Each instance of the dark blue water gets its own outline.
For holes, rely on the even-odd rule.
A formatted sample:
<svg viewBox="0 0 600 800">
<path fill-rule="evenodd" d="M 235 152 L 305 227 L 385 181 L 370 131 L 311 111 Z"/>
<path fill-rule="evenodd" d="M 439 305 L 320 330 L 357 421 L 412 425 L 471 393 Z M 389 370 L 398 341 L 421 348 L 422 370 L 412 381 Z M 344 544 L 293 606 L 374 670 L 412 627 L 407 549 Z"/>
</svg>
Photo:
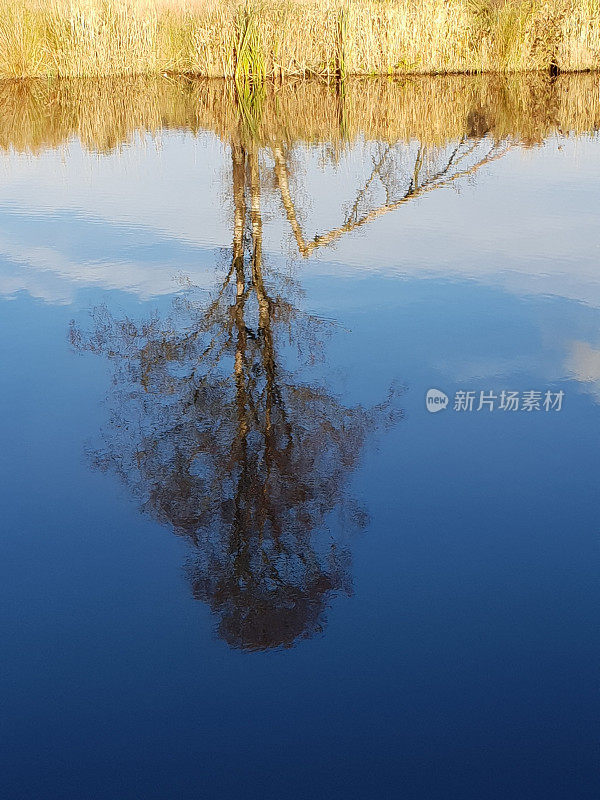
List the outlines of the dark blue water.
<svg viewBox="0 0 600 800">
<path fill-rule="evenodd" d="M 363 230 L 356 247 L 371 250 L 362 267 L 340 250 L 306 265 L 291 264 L 265 238 L 264 276 L 267 313 L 260 318 L 260 276 L 251 269 L 256 232 L 246 220 L 243 326 L 235 322 L 243 304 L 232 279 L 221 314 L 208 320 L 208 311 L 233 262 L 231 244 L 224 235 L 221 248 L 201 244 L 160 225 L 125 223 L 118 213 L 60 210 L 45 200 L 2 205 L 3 276 L 12 276 L 0 305 L 1 520 L 2 780 L 4 797 L 142 800 L 170 798 L 457 798 L 594 798 L 598 796 L 598 610 L 600 313 L 594 271 L 600 252 L 589 195 L 598 198 L 599 143 L 587 139 L 579 153 L 545 148 L 493 164 L 486 182 L 421 198 L 405 212 Z M 526 184 L 564 197 L 564 185 L 581 186 L 581 158 L 590 164 L 588 182 L 565 199 L 555 217 L 584 231 L 571 251 L 553 217 L 540 224 L 535 207 L 511 193 L 515 173 L 525 171 Z M 500 410 L 500 392 L 541 392 L 539 410 Z M 497 209 L 507 209 L 530 231 L 525 252 Z M 424 395 L 434 387 L 450 398 L 440 413 L 428 413 Z M 496 220 L 485 236 L 467 223 L 473 210 Z M 224 350 L 211 369 L 197 368 L 212 340 Z M 473 411 L 453 410 L 459 391 L 475 392 Z M 241 359 L 247 410 L 241 415 L 236 353 Z M 564 393 L 560 409 L 543 410 L 545 392 Z M 494 410 L 477 410 L 481 391 L 496 395 Z M 125 169 L 114 185 L 115 196 L 131 181 Z M 118 171 L 118 156 L 95 167 Z M 171 277 L 192 274 L 194 287 Z M 77 198 L 74 173 L 67 188 Z"/>
</svg>

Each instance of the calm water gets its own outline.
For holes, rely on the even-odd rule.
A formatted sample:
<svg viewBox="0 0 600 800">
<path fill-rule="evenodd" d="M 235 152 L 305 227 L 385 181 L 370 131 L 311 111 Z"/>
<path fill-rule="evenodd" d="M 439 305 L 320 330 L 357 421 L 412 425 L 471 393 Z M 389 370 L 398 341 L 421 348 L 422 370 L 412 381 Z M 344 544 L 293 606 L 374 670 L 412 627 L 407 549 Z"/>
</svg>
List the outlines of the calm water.
<svg viewBox="0 0 600 800">
<path fill-rule="evenodd" d="M 0 86 L 4 120 L 0 129 L 1 586 L 1 776 L 7 799 L 142 800 L 171 798 L 496 799 L 597 798 L 599 713 L 600 239 L 600 108 L 598 75 L 524 82 L 454 79 L 350 85 L 346 95 L 318 85 L 283 87 L 243 109 L 222 84 L 155 83 Z"/>
</svg>

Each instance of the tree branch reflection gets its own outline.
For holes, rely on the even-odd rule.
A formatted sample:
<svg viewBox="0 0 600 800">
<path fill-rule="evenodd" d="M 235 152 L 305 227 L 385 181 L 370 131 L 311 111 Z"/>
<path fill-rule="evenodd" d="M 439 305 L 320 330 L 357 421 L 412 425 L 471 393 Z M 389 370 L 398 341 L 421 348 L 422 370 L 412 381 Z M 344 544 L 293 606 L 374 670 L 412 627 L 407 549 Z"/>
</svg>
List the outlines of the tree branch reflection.
<svg viewBox="0 0 600 800">
<path fill-rule="evenodd" d="M 295 238 L 299 253 L 304 258 L 308 257 L 317 249 L 331 244 L 345 234 L 361 227 L 415 199 L 431 191 L 452 185 L 459 180 L 473 176 L 484 166 L 506 155 L 513 145 L 511 141 L 505 140 L 498 142 L 483 137 L 476 139 L 465 137 L 451 149 L 450 155 L 444 158 L 445 148 L 432 148 L 429 154 L 425 146 L 419 146 L 411 170 L 398 168 L 397 160 L 406 154 L 406 144 L 385 145 L 383 152 L 357 196 L 342 225 L 307 241 L 299 223 L 290 187 L 288 165 L 284 145 L 278 144 L 272 148 L 276 180 L 285 212 Z M 368 208 L 368 193 L 378 178 L 386 196 L 385 202 Z M 399 176 L 408 177 L 403 188 Z"/>
</svg>

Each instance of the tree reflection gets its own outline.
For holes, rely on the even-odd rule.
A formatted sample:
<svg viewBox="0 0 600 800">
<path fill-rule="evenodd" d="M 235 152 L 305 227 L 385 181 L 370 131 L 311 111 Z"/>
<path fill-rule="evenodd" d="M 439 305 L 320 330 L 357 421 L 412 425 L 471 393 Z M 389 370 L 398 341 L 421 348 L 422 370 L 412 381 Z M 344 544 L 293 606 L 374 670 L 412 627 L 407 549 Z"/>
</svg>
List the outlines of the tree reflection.
<svg viewBox="0 0 600 800">
<path fill-rule="evenodd" d="M 113 414 L 103 448 L 93 456 L 98 467 L 116 471 L 154 517 L 173 528 L 194 546 L 188 572 L 194 596 L 208 603 L 219 619 L 218 632 L 230 645 L 250 650 L 287 646 L 320 630 L 329 598 L 338 591 L 350 592 L 349 555 L 344 543 L 326 531 L 331 512 L 343 513 L 345 527 L 364 524 L 364 512 L 347 497 L 345 489 L 369 432 L 392 422 L 398 415 L 393 393 L 378 407 L 345 406 L 325 388 L 301 377 L 315 360 L 325 331 L 324 321 L 301 313 L 286 297 L 293 287 L 272 271 L 265 275 L 262 252 L 261 190 L 257 147 L 233 142 L 231 150 L 234 206 L 232 256 L 225 279 L 209 303 L 201 303 L 192 289 L 179 297 L 166 321 L 156 316 L 140 324 L 130 319 L 115 319 L 106 308 L 95 309 L 91 335 L 73 326 L 71 335 L 74 346 L 107 355 L 114 364 Z"/>
<path fill-rule="evenodd" d="M 114 366 L 113 411 L 103 447 L 93 456 L 97 466 L 117 472 L 149 513 L 187 539 L 194 551 L 187 570 L 194 596 L 209 604 L 218 619 L 218 634 L 233 646 L 253 651 L 292 645 L 297 639 L 310 637 L 322 628 L 325 611 L 332 594 L 351 591 L 348 547 L 327 528 L 333 512 L 343 515 L 345 527 L 363 525 L 365 514 L 347 495 L 347 485 L 368 435 L 398 418 L 394 391 L 377 407 L 347 406 L 310 377 L 310 365 L 316 360 L 327 329 L 324 321 L 301 312 L 292 301 L 293 282 L 263 264 L 260 155 L 255 136 L 246 133 L 231 141 L 233 240 L 225 278 L 207 303 L 190 287 L 176 299 L 166 320 L 156 316 L 143 322 L 114 318 L 105 307 L 95 310 L 93 332 L 86 334 L 73 325 L 72 340 L 75 347 L 109 356 Z M 359 189 L 342 225 L 307 242 L 298 221 L 290 184 L 292 151 L 281 144 L 272 145 L 274 187 L 279 192 L 301 255 L 306 257 L 318 248 L 419 196 L 474 174 L 480 167 L 505 153 L 510 145 L 487 140 L 484 136 L 432 151 L 419 146 L 414 154 L 404 145 L 382 145 L 366 184 Z"/>
</svg>

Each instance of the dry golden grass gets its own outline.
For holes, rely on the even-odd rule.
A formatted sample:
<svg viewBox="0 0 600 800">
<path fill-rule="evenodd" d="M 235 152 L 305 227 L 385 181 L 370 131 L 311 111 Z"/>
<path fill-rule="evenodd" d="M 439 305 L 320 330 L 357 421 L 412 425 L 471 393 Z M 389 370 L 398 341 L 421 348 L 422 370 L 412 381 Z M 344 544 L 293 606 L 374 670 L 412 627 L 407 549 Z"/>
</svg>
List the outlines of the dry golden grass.
<svg viewBox="0 0 600 800">
<path fill-rule="evenodd" d="M 600 129 L 600 107 L 597 76 L 590 74 L 571 74 L 551 80 L 546 76 L 451 76 L 348 80 L 343 96 L 324 81 L 290 81 L 278 86 L 269 83 L 253 111 L 254 124 L 251 131 L 240 111 L 231 82 L 219 80 L 141 77 L 94 80 L 68 79 L 54 81 L 36 80 L 0 82 L 0 148 L 33 153 L 78 138 L 88 149 L 106 153 L 131 139 L 135 133 L 154 135 L 165 129 L 208 130 L 229 141 L 251 136 L 260 144 L 307 142 L 321 142 L 339 146 L 358 137 L 385 142 L 418 139 L 422 144 L 436 146 L 467 136 L 476 138 L 486 134 L 498 140 L 509 137 L 526 145 L 538 143 L 555 132 L 585 134 Z"/>
<path fill-rule="evenodd" d="M 0 77 L 57 77 L 155 74 L 165 72 L 232 77 L 242 65 L 256 75 L 331 75 L 546 70 L 553 64 L 563 70 L 588 70 L 600 67 L 600 0 L 331 0 L 168 0 L 0 0 Z"/>
</svg>

